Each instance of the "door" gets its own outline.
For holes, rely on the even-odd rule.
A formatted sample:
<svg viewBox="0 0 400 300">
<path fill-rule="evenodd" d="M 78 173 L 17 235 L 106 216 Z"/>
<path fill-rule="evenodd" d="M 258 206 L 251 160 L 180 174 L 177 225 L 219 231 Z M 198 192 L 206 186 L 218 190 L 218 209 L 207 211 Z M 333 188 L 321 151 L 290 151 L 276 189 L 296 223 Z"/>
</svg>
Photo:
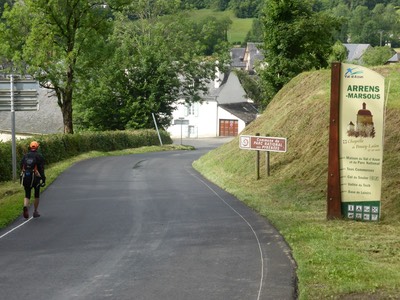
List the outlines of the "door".
<svg viewBox="0 0 400 300">
<path fill-rule="evenodd" d="M 238 134 L 238 120 L 234 120 L 220 119 L 219 122 L 219 136 L 237 136 Z"/>
</svg>

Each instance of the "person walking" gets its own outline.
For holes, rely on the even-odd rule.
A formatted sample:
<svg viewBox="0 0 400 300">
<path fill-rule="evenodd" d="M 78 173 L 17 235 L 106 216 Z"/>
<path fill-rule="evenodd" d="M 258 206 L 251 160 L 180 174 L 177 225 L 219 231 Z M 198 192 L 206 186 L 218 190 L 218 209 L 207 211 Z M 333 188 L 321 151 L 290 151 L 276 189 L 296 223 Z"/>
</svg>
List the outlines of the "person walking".
<svg viewBox="0 0 400 300">
<path fill-rule="evenodd" d="M 39 152 L 38 154 L 39 143 L 35 141 L 32 141 L 29 146 L 29 152 L 25 154 L 20 163 L 21 171 L 21 184 L 23 185 L 25 192 L 23 211 L 24 218 L 29 219 L 29 206 L 31 195 L 32 187 L 34 190 L 34 207 L 33 218 L 41 217 L 38 211 L 39 202 L 40 198 L 40 187 L 44 187 L 46 179 L 44 168 L 45 162 L 43 157 Z"/>
</svg>

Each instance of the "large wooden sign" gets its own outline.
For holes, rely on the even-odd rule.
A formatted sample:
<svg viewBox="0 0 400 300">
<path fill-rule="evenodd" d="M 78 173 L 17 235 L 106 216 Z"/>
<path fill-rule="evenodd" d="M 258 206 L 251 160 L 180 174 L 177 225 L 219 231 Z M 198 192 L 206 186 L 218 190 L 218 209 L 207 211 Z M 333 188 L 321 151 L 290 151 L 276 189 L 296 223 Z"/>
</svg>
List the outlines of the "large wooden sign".
<svg viewBox="0 0 400 300">
<path fill-rule="evenodd" d="M 328 188 L 328 218 L 344 217 L 350 219 L 368 221 L 378 221 L 380 217 L 380 208 L 382 173 L 384 118 L 384 77 L 374 71 L 357 65 L 345 64 L 333 64 L 332 69 L 331 114 L 330 121 L 330 142 Z"/>
</svg>

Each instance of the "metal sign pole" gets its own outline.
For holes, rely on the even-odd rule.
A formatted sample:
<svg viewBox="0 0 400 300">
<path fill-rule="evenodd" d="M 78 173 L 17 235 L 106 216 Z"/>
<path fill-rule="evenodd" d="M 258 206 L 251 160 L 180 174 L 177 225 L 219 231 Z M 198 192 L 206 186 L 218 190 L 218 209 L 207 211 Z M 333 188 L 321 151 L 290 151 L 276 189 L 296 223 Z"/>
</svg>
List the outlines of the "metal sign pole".
<svg viewBox="0 0 400 300">
<path fill-rule="evenodd" d="M 183 127 L 183 121 L 181 124 L 181 143 L 180 143 L 182 146 L 182 141 Z"/>
<path fill-rule="evenodd" d="M 15 181 L 17 177 L 16 176 L 16 146 L 15 127 L 15 116 L 14 97 L 14 79 L 12 73 L 10 76 L 10 86 L 11 106 L 11 121 L 12 141 L 12 170 L 13 180 Z"/>
<path fill-rule="evenodd" d="M 160 143 L 161 146 L 163 146 L 163 144 L 159 131 L 156 120 L 154 113 L 152 113 L 153 119 L 156 129 Z"/>
<path fill-rule="evenodd" d="M 259 180 L 260 178 L 260 151 L 257 150 L 256 153 L 256 180 Z M 258 133 L 256 133 L 256 136 L 260 136 L 260 134 Z"/>
</svg>

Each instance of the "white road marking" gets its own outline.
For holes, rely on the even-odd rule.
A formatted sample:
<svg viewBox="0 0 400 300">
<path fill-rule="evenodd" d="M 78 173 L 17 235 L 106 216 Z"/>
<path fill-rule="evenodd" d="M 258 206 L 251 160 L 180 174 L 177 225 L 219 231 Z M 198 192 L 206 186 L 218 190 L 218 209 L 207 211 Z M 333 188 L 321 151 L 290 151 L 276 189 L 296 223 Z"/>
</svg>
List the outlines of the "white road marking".
<svg viewBox="0 0 400 300">
<path fill-rule="evenodd" d="M 245 217 L 244 217 L 228 203 L 210 186 L 204 181 L 196 175 L 192 173 L 188 170 L 186 170 L 188 173 L 202 183 L 209 189 L 223 202 L 233 211 L 241 218 L 243 219 L 245 223 L 249 226 L 255 237 L 258 244 L 259 252 L 260 252 L 261 268 L 261 275 L 258 294 L 257 300 L 261 300 L 261 293 L 263 285 L 264 273 L 264 261 L 262 249 L 261 244 L 257 235 L 257 234 L 251 224 L 247 221 Z"/>
<path fill-rule="evenodd" d="M 21 227 L 27 223 L 31 220 L 32 220 L 33 217 L 31 217 L 19 225 L 13 228 L 7 232 L 0 236 L 0 239 L 6 236 L 15 230 Z"/>
</svg>

